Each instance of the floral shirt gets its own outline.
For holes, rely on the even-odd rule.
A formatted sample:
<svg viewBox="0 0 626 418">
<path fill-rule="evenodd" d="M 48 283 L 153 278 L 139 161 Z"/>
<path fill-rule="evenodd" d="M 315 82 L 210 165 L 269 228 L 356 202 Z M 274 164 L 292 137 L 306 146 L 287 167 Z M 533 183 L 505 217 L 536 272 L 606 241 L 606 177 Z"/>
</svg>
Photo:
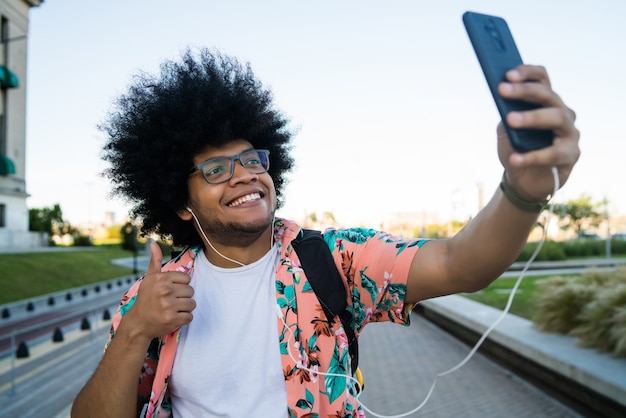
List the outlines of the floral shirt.
<svg viewBox="0 0 626 418">
<path fill-rule="evenodd" d="M 328 321 L 290 243 L 302 229 L 288 220 L 276 219 L 274 231 L 280 258 L 276 270 L 276 299 L 284 317 L 277 320 L 278 338 L 288 398 L 286 416 L 290 418 L 302 417 L 363 417 L 364 413 L 358 404 L 354 385 L 349 377 L 351 368 L 347 337 L 340 321 Z M 349 309 L 353 314 L 353 324 L 357 337 L 367 323 L 389 321 L 408 325 L 411 306 L 404 304 L 408 273 L 414 255 L 424 241 L 418 240 L 406 241 L 380 231 L 357 229 L 329 229 L 323 234 L 349 292 Z M 171 333 L 153 341 L 146 355 L 138 386 L 138 408 L 144 408 L 145 417 L 168 417 L 172 415 L 168 386 L 180 332 L 177 328 Z M 191 275 L 199 248 L 190 248 L 163 266 L 162 271 L 181 271 Z M 134 303 L 141 281 L 140 279 L 125 294 L 113 319 L 110 338 L 114 338 L 115 332 L 123 316 Z"/>
</svg>

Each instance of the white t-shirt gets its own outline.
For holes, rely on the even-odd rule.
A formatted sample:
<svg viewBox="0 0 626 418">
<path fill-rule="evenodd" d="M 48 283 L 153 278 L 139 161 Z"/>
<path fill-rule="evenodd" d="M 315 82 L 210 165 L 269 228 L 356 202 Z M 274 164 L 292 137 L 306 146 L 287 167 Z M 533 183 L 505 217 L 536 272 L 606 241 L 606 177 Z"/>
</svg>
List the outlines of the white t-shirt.
<svg viewBox="0 0 626 418">
<path fill-rule="evenodd" d="M 197 306 L 193 313 L 193 321 L 182 329 L 171 376 L 170 386 L 173 414 L 176 418 L 219 417 L 285 417 L 287 412 L 287 397 L 278 341 L 277 317 L 275 291 L 275 272 L 278 260 L 278 253 L 275 246 L 263 258 L 252 264 L 242 267 L 227 269 L 212 265 L 202 252 L 198 253 L 190 283 L 194 290 L 194 296 Z"/>
</svg>

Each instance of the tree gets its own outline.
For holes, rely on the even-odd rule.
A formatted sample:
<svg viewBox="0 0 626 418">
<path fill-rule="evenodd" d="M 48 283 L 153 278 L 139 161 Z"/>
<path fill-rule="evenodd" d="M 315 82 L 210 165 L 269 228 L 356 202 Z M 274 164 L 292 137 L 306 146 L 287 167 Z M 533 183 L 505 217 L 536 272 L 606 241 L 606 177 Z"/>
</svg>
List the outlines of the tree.
<svg viewBox="0 0 626 418">
<path fill-rule="evenodd" d="M 599 226 L 604 217 L 603 213 L 599 211 L 599 207 L 605 203 L 599 202 L 594 203 L 589 195 L 583 194 L 577 199 L 570 200 L 563 204 L 554 204 L 554 214 L 558 216 L 560 220 L 560 225 L 563 230 L 574 230 L 579 238 L 584 231 L 590 228 Z"/>
<path fill-rule="evenodd" d="M 122 238 L 122 249 L 135 252 L 139 250 L 138 236 L 138 227 L 129 221 L 123 225 L 120 231 Z"/>
<path fill-rule="evenodd" d="M 64 224 L 62 212 L 59 204 L 55 204 L 52 208 L 35 208 L 29 209 L 29 231 L 45 232 L 49 233 L 51 237 L 53 234 L 53 226 L 61 224 Z"/>
<path fill-rule="evenodd" d="M 322 215 L 322 222 L 329 225 L 334 225 L 336 224 L 336 220 L 333 213 L 329 211 L 325 211 Z"/>
<path fill-rule="evenodd" d="M 133 222 L 129 221 L 122 226 L 120 231 L 122 236 L 122 249 L 134 252 L 133 253 L 133 274 L 138 274 L 137 256 L 139 249 L 138 235 L 139 229 Z"/>
<path fill-rule="evenodd" d="M 53 207 L 35 208 L 29 209 L 29 230 L 37 232 L 45 232 L 49 234 L 50 244 L 55 245 L 62 241 L 64 237 L 71 237 L 69 242 L 76 242 L 76 240 L 83 238 L 80 245 L 88 245 L 89 239 L 85 237 L 81 237 L 77 229 L 71 225 L 68 221 L 63 219 L 63 214 L 59 204 L 55 204 Z"/>
</svg>

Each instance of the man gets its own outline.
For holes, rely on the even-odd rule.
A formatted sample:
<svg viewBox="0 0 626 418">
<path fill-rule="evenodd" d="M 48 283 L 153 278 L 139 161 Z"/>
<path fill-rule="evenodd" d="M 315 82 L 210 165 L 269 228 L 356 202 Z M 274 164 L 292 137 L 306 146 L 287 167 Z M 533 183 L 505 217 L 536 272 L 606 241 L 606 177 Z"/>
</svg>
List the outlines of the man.
<svg viewBox="0 0 626 418">
<path fill-rule="evenodd" d="M 165 62 L 159 77 L 143 76 L 119 99 L 117 108 L 103 127 L 110 137 L 103 156 L 110 164 L 107 174 L 116 185 L 116 191 L 135 202 L 134 214 L 143 220 L 143 231 L 170 235 L 175 243 L 189 248 L 162 268 L 162 255 L 156 243 L 151 245 L 152 256 L 147 274 L 127 292 L 113 321 L 111 338 L 100 364 L 77 398 L 72 409 L 75 417 L 104 416 L 169 416 L 185 417 L 224 416 L 294 417 L 307 416 L 363 416 L 353 385 L 345 331 L 340 322 L 325 317 L 290 244 L 301 228 L 291 221 L 275 218 L 287 172 L 293 167 L 287 121 L 272 105 L 271 95 L 255 78 L 249 66 L 204 49 L 196 56 L 188 51 L 179 62 Z M 542 106 L 539 110 L 508 114 L 507 121 L 514 128 L 544 128 L 554 131 L 553 146 L 524 154 L 514 153 L 501 125 L 498 129 L 498 153 L 505 172 L 503 183 L 483 210 L 459 233 L 447 240 L 403 240 L 380 231 L 360 229 L 330 230 L 324 234 L 347 288 L 356 334 L 369 322 L 385 320 L 407 324 L 411 307 L 421 300 L 459 292 L 471 292 L 487 286 L 513 262 L 523 246 L 543 204 L 555 187 L 553 167 L 563 185 L 579 156 L 578 132 L 574 125 L 575 115 L 551 89 L 548 75 L 542 67 L 522 66 L 510 71 L 498 91 L 504 98 L 530 101 Z"/>
</svg>

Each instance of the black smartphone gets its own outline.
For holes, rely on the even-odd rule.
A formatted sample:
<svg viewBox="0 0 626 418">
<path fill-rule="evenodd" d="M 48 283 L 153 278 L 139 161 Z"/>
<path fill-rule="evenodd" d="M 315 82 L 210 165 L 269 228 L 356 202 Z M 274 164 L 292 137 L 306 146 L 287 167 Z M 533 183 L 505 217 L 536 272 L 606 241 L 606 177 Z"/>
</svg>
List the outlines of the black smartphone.
<svg viewBox="0 0 626 418">
<path fill-rule="evenodd" d="M 553 132 L 549 130 L 521 129 L 512 129 L 506 122 L 506 115 L 512 111 L 524 111 L 539 108 L 540 106 L 528 102 L 503 99 L 497 92 L 497 87 L 505 78 L 505 72 L 523 63 L 511 32 L 506 21 L 500 17 L 482 14 L 468 11 L 463 14 L 463 22 L 472 45 L 484 74 L 510 141 L 514 149 L 519 152 L 525 152 L 550 146 L 553 141 Z"/>
</svg>

